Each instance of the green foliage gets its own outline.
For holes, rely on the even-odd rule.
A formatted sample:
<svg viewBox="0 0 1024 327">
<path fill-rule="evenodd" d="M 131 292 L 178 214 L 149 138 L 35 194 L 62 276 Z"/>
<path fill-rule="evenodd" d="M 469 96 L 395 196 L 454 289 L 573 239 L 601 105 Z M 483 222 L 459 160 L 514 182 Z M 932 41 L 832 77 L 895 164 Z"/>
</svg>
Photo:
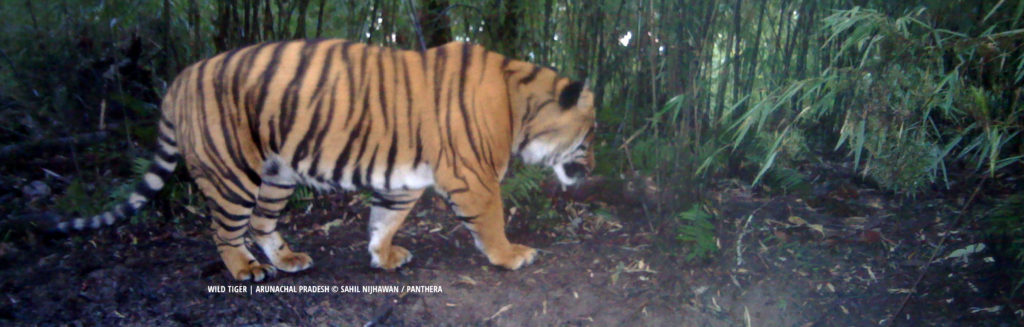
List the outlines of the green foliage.
<svg viewBox="0 0 1024 327">
<path fill-rule="evenodd" d="M 316 198 L 315 190 L 308 186 L 300 185 L 295 188 L 295 189 L 287 202 L 294 208 L 301 208 L 304 210 L 311 205 L 313 205 Z"/>
<path fill-rule="evenodd" d="M 1024 194 L 1013 194 L 1008 197 L 998 201 L 994 207 L 986 213 L 984 220 L 987 226 L 987 232 L 992 235 L 1007 239 L 1008 243 L 1001 250 L 1005 251 L 1016 260 L 1016 273 L 1019 280 L 1011 293 L 1016 294 L 1018 289 L 1024 284 L 1024 214 Z"/>
<path fill-rule="evenodd" d="M 680 225 L 677 229 L 677 234 L 676 239 L 691 244 L 688 251 L 684 257 L 686 261 L 703 260 L 717 254 L 719 249 L 717 243 L 714 224 L 712 222 L 714 216 L 706 212 L 697 205 L 693 205 L 690 209 L 677 214 L 676 218 Z"/>
<path fill-rule="evenodd" d="M 803 158 L 808 151 L 802 132 L 789 130 L 777 131 L 765 130 L 748 134 L 748 127 L 766 124 L 772 113 L 758 112 L 768 104 L 760 103 L 742 115 L 738 109 L 744 102 L 727 107 L 717 107 L 697 113 L 687 110 L 689 103 L 684 96 L 676 96 L 669 100 L 665 106 L 651 118 L 644 128 L 655 131 L 639 137 L 629 145 L 631 162 L 635 169 L 657 176 L 671 187 L 679 187 L 672 192 L 682 192 L 711 178 L 726 176 L 744 176 L 756 184 L 764 180 L 771 189 L 784 191 L 801 190 L 806 186 L 804 176 L 788 166 Z M 675 125 L 676 130 L 666 131 L 658 125 Z"/>
<path fill-rule="evenodd" d="M 845 149 L 851 155 L 854 167 L 886 188 L 902 194 L 913 195 L 934 182 L 947 180 L 946 168 L 954 161 L 962 160 L 989 174 L 1021 160 L 1021 156 L 1004 154 L 1019 144 L 1021 106 L 1014 101 L 1009 86 L 1017 74 L 998 75 L 993 79 L 1004 83 L 985 89 L 976 86 L 980 82 L 966 75 L 977 66 L 979 47 L 984 47 L 986 39 L 1019 34 L 1024 30 L 998 32 L 990 30 L 975 38 L 934 27 L 919 19 L 923 9 L 895 19 L 870 9 L 839 10 L 824 20 L 828 38 L 826 45 L 839 50 L 830 58 L 835 66 L 824 70 L 819 76 L 791 82 L 768 92 L 750 106 L 733 125 L 733 149 L 740 149 L 746 144 L 762 145 L 753 151 L 761 168 L 754 182 L 758 182 L 765 173 L 778 164 L 778 155 L 784 153 L 784 144 L 793 140 L 795 133 L 835 133 L 837 149 Z M 997 111 L 991 102 L 1001 102 Z M 766 140 L 773 140 L 769 146 L 762 144 Z M 997 56 L 1010 56 L 1008 51 Z M 946 57 L 956 58 L 951 64 Z"/>
<path fill-rule="evenodd" d="M 546 167 L 521 165 L 517 162 L 510 171 L 514 172 L 508 177 L 504 179 L 501 188 L 503 197 L 510 207 L 514 207 L 525 215 L 533 216 L 540 220 L 554 219 L 559 217 L 558 213 L 553 206 L 552 202 L 543 192 L 539 183 L 550 177 Z"/>
<path fill-rule="evenodd" d="M 65 190 L 63 197 L 58 198 L 55 202 L 55 206 L 60 212 L 67 213 L 79 213 L 88 214 L 98 212 L 102 209 L 104 202 L 98 193 L 92 190 L 88 189 L 86 185 L 79 179 L 75 179 Z"/>
</svg>

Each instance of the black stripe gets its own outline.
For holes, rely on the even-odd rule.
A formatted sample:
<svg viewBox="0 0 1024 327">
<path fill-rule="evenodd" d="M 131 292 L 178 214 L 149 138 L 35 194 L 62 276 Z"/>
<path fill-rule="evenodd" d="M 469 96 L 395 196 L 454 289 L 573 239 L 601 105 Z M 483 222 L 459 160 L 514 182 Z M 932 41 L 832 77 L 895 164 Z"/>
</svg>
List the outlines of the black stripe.
<svg viewBox="0 0 1024 327">
<path fill-rule="evenodd" d="M 440 100 L 441 102 L 441 94 L 444 76 L 445 64 L 447 57 L 447 53 L 445 48 L 439 47 L 436 52 L 434 60 L 434 89 L 435 97 L 434 95 L 435 109 L 435 117 L 440 117 L 441 107 Z"/>
<path fill-rule="evenodd" d="M 342 46 L 341 55 L 341 65 L 345 67 L 347 80 L 348 81 L 347 88 L 349 90 L 348 105 L 345 109 L 346 114 L 346 123 L 343 128 L 349 129 L 349 123 L 355 121 L 351 119 L 351 115 L 354 111 L 356 90 L 354 77 L 352 73 L 352 67 L 349 55 L 349 47 L 353 44 L 347 42 Z M 351 131 L 344 147 L 338 158 L 334 161 L 334 167 L 331 178 L 332 180 L 340 182 L 343 176 L 342 175 L 344 169 L 347 164 L 350 154 L 351 146 L 361 127 L 357 124 Z"/>
<path fill-rule="evenodd" d="M 237 103 L 233 103 L 230 107 L 225 105 L 227 96 L 229 92 L 225 85 L 227 81 L 226 75 L 229 64 L 235 55 L 240 52 L 238 48 L 229 52 L 221 59 L 218 67 L 217 72 L 212 84 L 214 94 L 213 94 L 220 116 L 221 131 L 224 139 L 224 145 L 227 151 L 228 156 L 232 159 L 232 163 L 243 171 L 251 183 L 258 184 L 259 177 L 253 169 L 248 165 L 248 161 L 244 159 L 245 155 L 242 151 L 240 142 L 236 133 L 237 131 L 233 123 L 238 120 L 236 116 L 242 111 L 235 108 Z"/>
<path fill-rule="evenodd" d="M 168 128 L 172 130 L 175 130 L 175 126 L 174 123 L 169 120 L 165 117 L 162 116 L 160 120 L 160 123 L 164 124 Z M 170 92 L 167 93 L 170 94 Z"/>
<path fill-rule="evenodd" d="M 459 74 L 459 90 L 458 94 L 459 102 L 459 108 L 461 112 L 467 138 L 470 143 L 470 148 L 474 154 L 474 156 L 478 162 L 482 161 L 478 146 L 474 135 L 472 131 L 473 126 L 470 121 L 469 111 L 467 110 L 465 88 L 467 81 L 466 73 L 471 64 L 472 58 L 472 46 L 468 43 L 463 46 L 462 61 Z"/>
<path fill-rule="evenodd" d="M 305 77 L 314 53 L 319 45 L 320 40 L 306 41 L 300 53 L 300 61 L 292 79 L 286 88 L 281 104 L 280 113 L 281 118 L 279 122 L 280 136 L 281 140 L 280 145 L 284 145 L 285 139 L 296 123 L 295 118 L 299 110 L 300 90 L 301 84 Z M 293 158 L 293 167 L 297 163 L 297 159 Z"/>
<path fill-rule="evenodd" d="M 272 53 L 270 61 L 266 64 L 265 69 L 261 72 L 259 80 L 260 85 L 256 95 L 257 98 L 254 104 L 253 114 L 249 116 L 250 131 L 254 141 L 259 149 L 261 146 L 261 138 L 259 137 L 260 117 L 266 104 L 266 100 L 270 92 L 270 83 L 277 72 L 279 62 L 284 48 L 289 42 L 276 42 Z M 276 152 L 275 148 L 270 150 Z M 269 141 L 273 142 L 272 137 Z M 273 132 L 273 128 L 269 129 Z"/>
<path fill-rule="evenodd" d="M 357 166 L 353 170 L 352 180 L 352 184 L 353 184 L 355 188 L 362 188 L 363 184 L 361 178 L 361 173 Z"/>
<path fill-rule="evenodd" d="M 173 172 L 174 171 L 164 169 L 164 168 L 157 164 L 151 164 L 146 173 L 152 173 L 161 178 L 161 179 L 165 184 Z"/>
<path fill-rule="evenodd" d="M 378 83 L 379 103 L 383 116 L 383 120 L 386 126 L 389 120 L 388 117 L 387 94 L 385 84 L 385 75 L 384 68 L 383 55 L 386 50 L 385 48 L 379 48 L 377 55 Z"/>
<path fill-rule="evenodd" d="M 298 163 L 307 157 L 310 151 L 310 147 L 309 142 L 313 137 L 319 127 L 318 123 L 320 120 L 320 114 L 319 105 L 314 111 L 309 123 L 309 127 L 297 146 L 295 152 L 292 157 L 292 162 L 291 164 L 294 169 L 298 169 Z M 315 170 L 310 173 L 315 174 Z M 320 104 L 322 104 L 321 100 Z"/>
<path fill-rule="evenodd" d="M 264 195 L 260 195 L 257 199 L 259 203 L 275 203 L 279 202 L 286 201 L 291 197 L 287 196 L 278 198 L 273 198 L 265 197 Z"/>
<path fill-rule="evenodd" d="M 293 184 L 289 185 L 283 184 L 281 184 L 267 180 L 264 180 L 260 182 L 263 185 L 267 185 L 278 188 L 283 189 L 291 189 L 295 187 L 297 185 Z"/>
<path fill-rule="evenodd" d="M 524 137 L 522 141 L 520 143 L 517 148 L 516 153 L 521 153 L 528 144 L 530 140 L 530 133 L 526 132 Z"/>
<path fill-rule="evenodd" d="M 373 172 L 376 167 L 375 166 L 377 155 L 379 148 L 379 144 L 374 146 L 373 152 L 371 156 L 369 164 L 366 166 L 366 170 L 365 175 L 366 175 L 367 183 L 365 184 L 373 185 L 372 180 Z"/>
<path fill-rule="evenodd" d="M 177 145 L 176 140 L 175 140 L 170 136 L 166 135 L 163 133 L 158 133 L 158 136 L 159 140 L 164 142 L 171 146 L 176 147 Z"/>
<path fill-rule="evenodd" d="M 385 189 L 388 190 L 391 188 L 391 182 L 393 169 L 397 153 L 397 130 L 393 130 L 391 142 L 389 146 L 387 161 L 387 164 L 384 175 L 385 181 Z"/>
<path fill-rule="evenodd" d="M 252 96 L 261 96 L 262 93 L 253 95 L 253 89 L 245 89 L 245 96 L 239 99 L 240 88 L 242 87 L 241 80 L 243 76 L 248 80 L 249 75 L 253 68 L 253 63 L 258 55 L 262 53 L 266 47 L 273 44 L 277 46 L 282 45 L 279 43 L 270 43 L 268 42 L 251 49 L 241 60 L 239 67 L 241 69 L 236 69 L 233 78 L 232 90 L 235 92 L 234 96 L 235 102 L 239 107 L 244 109 L 247 114 L 247 124 L 252 142 L 255 144 L 260 156 L 261 160 L 265 160 L 266 158 L 259 134 L 258 125 L 259 115 L 249 111 L 250 106 L 258 105 Z M 263 70 L 259 72 L 260 79 L 265 77 L 269 66 L 262 66 Z"/>
<path fill-rule="evenodd" d="M 116 206 L 114 210 L 113 209 L 113 214 L 119 219 L 123 219 L 132 216 L 136 211 L 131 205 L 127 203 L 122 203 Z"/>
<path fill-rule="evenodd" d="M 253 215 L 259 217 L 270 219 L 274 219 L 275 220 L 280 218 L 281 214 L 281 210 L 272 210 L 268 209 L 258 206 L 256 206 L 253 211 Z"/>
<path fill-rule="evenodd" d="M 476 219 L 479 217 L 475 216 L 466 216 L 456 215 L 455 218 L 465 223 L 471 223 Z"/>
<path fill-rule="evenodd" d="M 232 232 L 236 232 L 243 229 L 244 228 L 248 226 L 244 224 L 237 226 L 231 226 L 227 224 L 220 219 L 216 218 L 216 215 L 213 219 L 222 229 L 223 230 L 230 233 Z"/>
<path fill-rule="evenodd" d="M 135 187 L 135 192 L 142 196 L 148 201 L 154 198 L 154 195 L 161 189 L 150 188 L 148 184 L 144 180 L 137 183 Z"/>
<path fill-rule="evenodd" d="M 366 62 L 369 46 L 364 46 L 362 57 L 360 63 L 361 68 L 360 83 L 360 88 L 362 92 L 363 108 L 356 123 L 356 127 L 350 135 L 350 142 L 356 136 L 362 138 L 360 144 L 358 153 L 353 162 L 354 168 L 353 184 L 360 188 L 363 184 L 359 175 L 359 163 L 362 159 L 367 147 L 367 142 L 370 137 L 373 126 L 372 123 L 366 125 L 364 122 L 367 118 L 370 107 L 370 94 L 369 79 L 366 73 Z M 343 151 L 343 156 L 345 156 L 344 165 L 339 159 L 339 164 L 334 171 L 336 176 L 347 164 L 349 154 Z M 366 127 L 365 132 L 362 132 L 362 127 Z M 347 143 L 346 151 L 349 145 Z M 355 133 L 359 131 L 363 133 Z"/>
<path fill-rule="evenodd" d="M 411 132 L 413 129 L 412 125 L 414 120 L 413 117 L 413 97 L 408 66 L 408 62 L 404 60 L 396 60 L 396 62 L 402 66 L 403 74 L 403 86 L 407 97 L 406 110 L 406 120 L 408 125 L 407 130 Z M 400 57 L 397 59 L 404 59 L 404 57 Z M 397 89 L 396 92 L 397 95 Z"/>
<path fill-rule="evenodd" d="M 421 161 L 422 159 L 423 148 L 421 130 L 422 125 L 417 123 L 415 135 L 416 141 L 415 152 L 412 169 L 415 169 Z"/>
<path fill-rule="evenodd" d="M 519 84 L 527 84 L 533 81 L 539 72 L 542 68 L 539 66 L 535 66 L 534 68 L 529 74 L 519 81 Z"/>
<path fill-rule="evenodd" d="M 221 193 L 222 199 L 238 206 L 246 208 L 253 207 L 254 203 L 251 199 L 255 197 L 248 193 L 248 197 L 243 197 L 239 194 L 235 193 L 228 189 L 224 190 L 228 192 Z"/>
<path fill-rule="evenodd" d="M 231 214 L 225 211 L 221 205 L 216 204 L 210 206 L 212 210 L 221 215 L 220 217 L 233 221 L 237 222 L 238 221 L 244 221 L 248 219 L 249 215 L 244 214 L 240 215 Z"/>
<path fill-rule="evenodd" d="M 236 187 L 244 192 L 251 198 L 252 196 L 233 172 L 226 165 L 220 158 L 219 153 L 209 153 L 209 157 L 212 165 L 214 165 L 222 179 L 232 182 Z M 195 92 L 194 96 L 199 100 L 200 107 L 196 110 L 200 115 L 200 121 L 207 122 L 207 112 L 205 108 L 205 102 L 201 99 L 205 99 L 203 81 L 203 71 L 210 60 L 204 60 L 198 67 L 198 72 L 196 78 Z M 204 133 L 202 139 L 206 146 L 206 152 L 215 151 L 217 147 L 210 136 L 212 132 L 209 128 L 203 128 L 202 132 Z"/>
<path fill-rule="evenodd" d="M 222 198 L 228 201 L 244 207 L 251 207 L 253 203 L 249 200 L 254 196 L 243 189 L 244 192 L 246 192 L 247 198 L 243 198 L 243 196 L 231 190 L 225 185 L 214 181 L 233 180 L 238 183 L 237 178 L 233 175 L 227 176 L 219 175 L 219 173 L 212 171 L 210 167 L 200 165 L 195 168 L 202 170 L 201 174 L 204 176 L 217 176 L 217 179 L 208 179 L 211 185 L 215 188 L 216 192 L 222 196 Z"/>
<path fill-rule="evenodd" d="M 276 232 L 276 228 L 268 232 L 265 232 L 254 227 L 253 227 L 249 230 L 255 234 L 262 236 L 270 235 L 275 233 Z"/>
<path fill-rule="evenodd" d="M 224 238 L 219 235 L 214 234 L 216 241 L 223 243 L 226 243 L 238 240 L 242 240 L 247 235 L 244 233 L 228 238 Z M 243 227 L 247 225 L 243 225 L 239 227 Z M 228 226 L 231 228 L 238 228 L 236 227 L 232 227 Z M 238 243 L 240 244 L 244 244 L 244 242 L 242 243 Z"/>
<path fill-rule="evenodd" d="M 349 136 L 343 149 L 335 163 L 334 173 L 333 171 L 332 179 L 336 181 L 340 180 L 343 177 L 342 174 L 348 163 L 349 158 L 351 154 L 351 147 L 357 138 L 359 134 L 361 127 L 362 126 L 358 125 L 349 133 Z"/>
<path fill-rule="evenodd" d="M 407 200 L 396 199 L 384 194 L 377 192 L 373 192 L 372 195 L 371 205 L 375 207 L 382 208 L 395 211 L 411 209 L 409 205 L 415 203 L 419 198 L 414 198 Z"/>
<path fill-rule="evenodd" d="M 319 130 L 314 137 L 312 148 L 316 149 L 309 170 L 311 175 L 319 175 L 318 167 L 321 159 L 323 140 L 332 125 L 336 108 L 336 98 L 337 92 L 332 92 L 336 87 L 340 76 L 335 74 L 334 78 L 329 85 L 324 85 L 318 84 L 318 92 L 329 92 L 329 97 L 327 111 L 327 116 Z M 325 61 L 326 65 L 321 73 L 322 77 L 320 82 L 324 82 L 323 77 L 331 74 L 331 69 L 335 60 L 334 56 L 334 52 L 338 50 L 339 45 L 347 45 L 349 41 L 344 41 L 343 43 L 339 43 L 327 50 Z M 323 103 L 323 99 L 321 97 L 321 107 Z M 316 109 L 320 111 L 320 106 Z"/>
<path fill-rule="evenodd" d="M 158 147 L 158 148 L 155 154 L 156 157 L 165 162 L 172 164 L 176 164 L 178 161 L 178 155 L 172 155 L 168 154 Z M 153 166 L 160 166 L 154 163 Z M 166 172 L 173 172 L 171 169 Z M 165 171 L 161 166 L 161 171 Z"/>
</svg>

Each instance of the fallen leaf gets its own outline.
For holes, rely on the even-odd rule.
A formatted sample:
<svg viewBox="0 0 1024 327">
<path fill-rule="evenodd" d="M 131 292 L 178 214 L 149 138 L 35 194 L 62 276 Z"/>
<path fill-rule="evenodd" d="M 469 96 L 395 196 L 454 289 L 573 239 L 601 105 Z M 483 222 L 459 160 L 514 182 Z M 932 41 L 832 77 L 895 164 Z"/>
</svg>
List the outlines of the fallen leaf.
<svg viewBox="0 0 1024 327">
<path fill-rule="evenodd" d="M 865 217 L 860 216 L 856 216 L 854 217 L 850 217 L 843 219 L 843 223 L 851 227 L 860 229 L 864 228 L 864 226 L 867 222 L 867 218 Z"/>
<path fill-rule="evenodd" d="M 485 321 L 489 321 L 492 320 L 502 313 L 510 309 L 513 305 L 512 304 L 508 304 L 504 306 L 503 306 L 495 313 L 491 316 L 489 318 L 485 319 Z"/>
<path fill-rule="evenodd" d="M 325 235 L 329 235 L 329 230 L 333 227 L 337 227 L 342 225 L 343 221 L 340 219 L 336 219 L 327 223 L 320 227 L 320 231 L 321 229 L 323 231 Z"/>
<path fill-rule="evenodd" d="M 1000 304 L 996 306 L 982 308 L 978 307 L 972 307 L 969 309 L 970 313 L 986 312 L 991 313 L 995 313 L 1001 311 L 1002 307 Z"/>
<path fill-rule="evenodd" d="M 811 229 L 816 231 L 822 234 L 823 237 L 825 234 L 824 227 L 820 224 L 807 224 L 806 226 Z"/>
<path fill-rule="evenodd" d="M 459 275 L 460 279 L 454 283 L 457 285 L 460 284 L 466 284 L 474 286 L 478 284 L 479 283 L 470 277 L 465 275 Z"/>
<path fill-rule="evenodd" d="M 944 256 L 943 260 L 956 259 L 960 259 L 966 261 L 969 255 L 977 253 L 983 251 L 986 247 L 984 243 L 975 243 L 977 244 L 972 244 L 960 249 L 954 251 L 945 257 Z"/>
<path fill-rule="evenodd" d="M 788 221 L 792 224 L 796 226 L 802 226 L 808 224 L 805 220 L 800 217 L 796 216 L 789 216 Z"/>
</svg>

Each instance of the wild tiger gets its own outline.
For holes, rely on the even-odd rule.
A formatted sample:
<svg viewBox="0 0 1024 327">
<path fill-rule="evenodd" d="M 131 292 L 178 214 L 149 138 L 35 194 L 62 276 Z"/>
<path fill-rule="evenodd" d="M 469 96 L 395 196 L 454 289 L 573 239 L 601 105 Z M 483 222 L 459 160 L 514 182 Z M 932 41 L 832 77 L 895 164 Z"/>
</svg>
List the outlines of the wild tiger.
<svg viewBox="0 0 1024 327">
<path fill-rule="evenodd" d="M 558 76 L 555 70 L 509 58 L 469 43 L 455 42 L 423 51 L 408 51 L 374 46 L 338 39 L 264 43 L 229 51 L 198 62 L 184 69 L 169 87 L 162 102 L 157 149 L 152 164 L 127 200 L 109 212 L 58 223 L 58 230 L 78 230 L 109 225 L 136 212 L 162 188 L 181 157 L 208 203 L 215 243 L 221 257 L 234 279 L 260 281 L 279 271 L 296 272 L 309 268 L 313 262 L 309 255 L 292 250 L 275 228 L 287 201 L 298 183 L 321 189 L 372 190 L 368 246 L 372 266 L 390 271 L 410 261 L 412 254 L 391 241 L 411 208 L 428 186 L 445 198 L 475 239 L 475 244 L 492 264 L 514 270 L 534 261 L 536 250 L 507 240 L 499 183 L 516 153 L 527 163 L 548 165 L 562 184 L 572 184 L 584 177 L 595 162 L 589 146 L 596 126 L 592 94 L 584 84 Z M 261 264 L 244 244 L 250 236 L 271 262 Z"/>
</svg>

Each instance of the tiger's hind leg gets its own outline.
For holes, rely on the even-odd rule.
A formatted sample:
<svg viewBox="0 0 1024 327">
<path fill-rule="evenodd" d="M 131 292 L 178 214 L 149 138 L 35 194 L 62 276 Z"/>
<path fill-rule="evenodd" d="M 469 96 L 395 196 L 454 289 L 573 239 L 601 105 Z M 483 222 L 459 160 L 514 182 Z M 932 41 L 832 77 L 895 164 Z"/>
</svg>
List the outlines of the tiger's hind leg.
<svg viewBox="0 0 1024 327">
<path fill-rule="evenodd" d="M 369 226 L 370 240 L 368 248 L 371 258 L 371 266 L 388 270 L 393 270 L 406 263 L 412 259 L 412 254 L 405 248 L 392 244 L 393 237 L 424 190 L 410 190 L 406 191 L 383 193 L 374 192 L 372 203 Z"/>
<path fill-rule="evenodd" d="M 294 190 L 295 183 L 275 175 L 279 174 L 278 169 L 265 169 L 262 182 L 258 192 L 256 204 L 250 221 L 252 234 L 256 242 L 277 269 L 287 272 L 298 272 L 311 267 L 313 262 L 310 256 L 305 253 L 292 251 L 276 229 L 278 220 L 290 197 Z M 267 166 L 271 167 L 278 164 L 275 162 Z"/>
<path fill-rule="evenodd" d="M 232 276 L 237 280 L 251 280 L 259 282 L 276 274 L 276 269 L 271 265 L 260 263 L 245 245 L 245 237 L 249 229 L 249 219 L 252 208 L 251 200 L 240 199 L 241 195 L 224 196 L 221 191 L 207 180 L 203 179 L 196 179 L 197 184 L 208 199 L 214 233 L 213 237 L 219 254 Z"/>
</svg>

